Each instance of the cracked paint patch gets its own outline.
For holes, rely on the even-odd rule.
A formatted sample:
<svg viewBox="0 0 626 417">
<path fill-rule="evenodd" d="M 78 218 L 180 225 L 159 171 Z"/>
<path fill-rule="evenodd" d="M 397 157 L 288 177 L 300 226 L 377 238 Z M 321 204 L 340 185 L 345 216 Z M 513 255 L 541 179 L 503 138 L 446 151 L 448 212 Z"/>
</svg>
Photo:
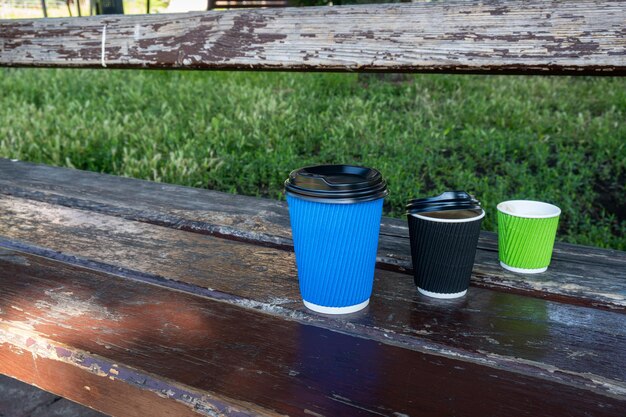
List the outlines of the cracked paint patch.
<svg viewBox="0 0 626 417">
<path fill-rule="evenodd" d="M 29 333 L 23 329 L 18 329 L 6 326 L 9 322 L 5 321 L 0 329 L 0 345 L 8 344 L 12 350 L 17 350 L 22 354 L 27 352 L 33 355 L 33 359 L 46 359 L 63 362 L 80 368 L 95 375 L 128 384 L 154 393 L 159 396 L 172 399 L 188 406 L 199 413 L 213 417 L 254 417 L 260 414 L 239 407 L 235 407 L 223 400 L 209 397 L 175 385 L 152 376 L 101 358 L 92 356 L 85 352 L 69 349 L 42 338 Z M 84 385 L 84 390 L 91 391 L 91 387 Z"/>
</svg>

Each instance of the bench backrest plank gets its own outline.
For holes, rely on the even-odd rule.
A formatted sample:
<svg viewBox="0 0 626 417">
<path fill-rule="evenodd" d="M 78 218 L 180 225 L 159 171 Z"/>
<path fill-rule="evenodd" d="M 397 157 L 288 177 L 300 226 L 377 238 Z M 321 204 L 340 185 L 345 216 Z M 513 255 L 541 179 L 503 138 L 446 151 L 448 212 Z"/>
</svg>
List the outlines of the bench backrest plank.
<svg viewBox="0 0 626 417">
<path fill-rule="evenodd" d="M 235 70 L 378 71 L 563 74 L 626 75 L 626 38 L 624 34 L 626 6 L 620 1 L 583 1 L 535 2 L 503 1 L 451 1 L 431 3 L 330 7 L 284 8 L 162 15 L 120 16 L 0 21 L 0 66 L 23 66 L 212 69 Z"/>
</svg>

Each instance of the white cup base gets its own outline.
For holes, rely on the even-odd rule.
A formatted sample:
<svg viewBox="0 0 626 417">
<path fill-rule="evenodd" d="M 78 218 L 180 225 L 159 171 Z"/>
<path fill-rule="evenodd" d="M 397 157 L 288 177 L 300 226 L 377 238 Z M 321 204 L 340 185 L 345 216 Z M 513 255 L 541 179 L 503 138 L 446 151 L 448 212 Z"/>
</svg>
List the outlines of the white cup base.
<svg viewBox="0 0 626 417">
<path fill-rule="evenodd" d="M 500 260 L 500 265 L 505 269 L 513 272 L 527 274 L 535 274 L 545 272 L 547 269 L 547 267 L 540 268 L 534 269 L 530 269 L 518 268 L 507 265 L 501 261 Z"/>
<path fill-rule="evenodd" d="M 428 291 L 418 287 L 419 288 L 417 288 L 420 293 L 429 297 L 441 299 L 451 299 L 458 298 L 464 296 L 467 292 L 467 290 L 455 293 L 437 293 Z"/>
<path fill-rule="evenodd" d="M 370 300 L 368 299 L 361 303 L 355 305 L 343 307 L 331 307 L 323 306 L 311 303 L 305 300 L 303 300 L 304 305 L 309 309 L 316 312 L 326 314 L 348 314 L 356 312 L 361 310 L 368 306 Z"/>
</svg>

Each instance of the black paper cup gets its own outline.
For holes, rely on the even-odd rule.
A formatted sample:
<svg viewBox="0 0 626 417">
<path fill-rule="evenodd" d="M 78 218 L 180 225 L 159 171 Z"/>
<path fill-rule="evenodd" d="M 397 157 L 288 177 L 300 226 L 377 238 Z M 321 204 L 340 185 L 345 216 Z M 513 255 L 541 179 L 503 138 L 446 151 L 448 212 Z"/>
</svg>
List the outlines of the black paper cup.
<svg viewBox="0 0 626 417">
<path fill-rule="evenodd" d="M 411 248 L 415 283 L 420 293 L 430 297 L 446 299 L 461 297 L 466 294 L 472 272 L 481 223 L 485 213 L 478 205 L 471 209 L 463 208 L 459 210 L 432 211 L 407 213 L 408 218 Z"/>
</svg>

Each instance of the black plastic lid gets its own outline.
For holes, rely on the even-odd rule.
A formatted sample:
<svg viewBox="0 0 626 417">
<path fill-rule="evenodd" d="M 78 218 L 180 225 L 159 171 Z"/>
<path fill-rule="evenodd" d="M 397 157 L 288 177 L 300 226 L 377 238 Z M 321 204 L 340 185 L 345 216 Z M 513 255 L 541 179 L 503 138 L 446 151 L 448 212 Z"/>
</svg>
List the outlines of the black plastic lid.
<svg viewBox="0 0 626 417">
<path fill-rule="evenodd" d="M 408 210 L 408 214 L 418 213 L 437 212 L 441 211 L 462 210 L 480 210 L 483 208 L 478 204 L 455 204 L 453 205 L 434 205 L 418 208 L 413 208 Z"/>
<path fill-rule="evenodd" d="M 480 202 L 471 195 L 463 191 L 448 191 L 434 197 L 416 199 L 410 200 L 406 207 L 408 214 L 415 213 L 456 210 L 477 210 L 481 209 Z"/>
<path fill-rule="evenodd" d="M 430 204 L 446 202 L 461 202 L 473 200 L 473 201 L 477 201 L 473 196 L 464 191 L 446 191 L 439 195 L 434 197 L 423 198 L 415 199 L 410 200 L 407 206 Z"/>
<path fill-rule="evenodd" d="M 296 195 L 300 198 L 316 201 L 322 201 L 336 203 L 351 203 L 371 201 L 385 197 L 388 193 L 386 183 L 379 171 L 371 168 L 346 165 L 320 165 L 302 168 L 292 171 L 285 183 L 286 192 Z"/>
</svg>

